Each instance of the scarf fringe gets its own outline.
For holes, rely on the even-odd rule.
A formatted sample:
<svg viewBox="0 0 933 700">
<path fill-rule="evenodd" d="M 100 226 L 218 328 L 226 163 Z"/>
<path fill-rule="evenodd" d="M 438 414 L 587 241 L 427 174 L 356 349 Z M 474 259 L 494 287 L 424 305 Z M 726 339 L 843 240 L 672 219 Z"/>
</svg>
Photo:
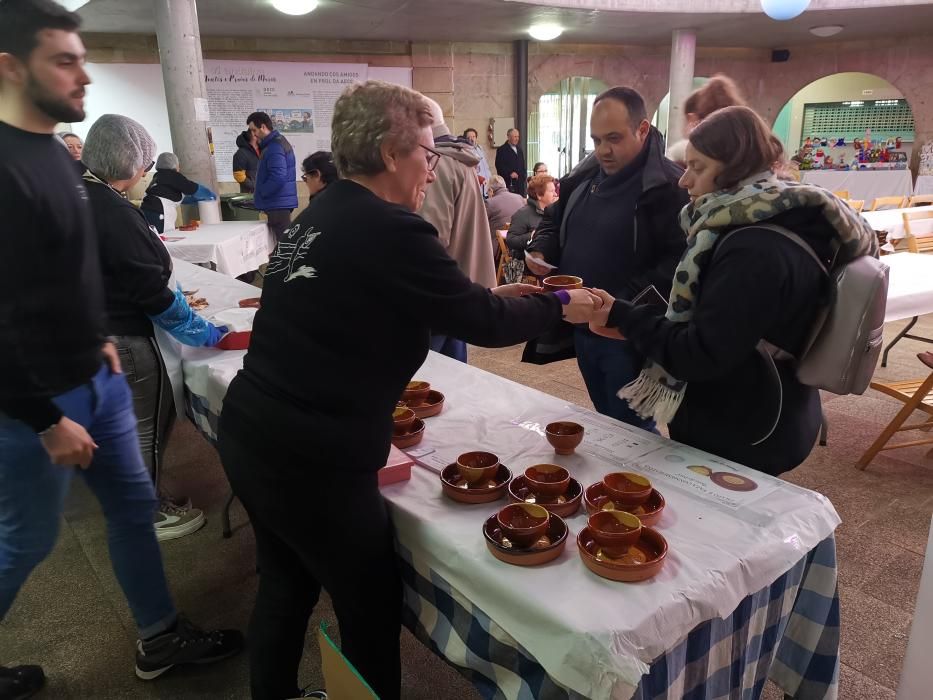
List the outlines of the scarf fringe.
<svg viewBox="0 0 933 700">
<path fill-rule="evenodd" d="M 684 391 L 672 389 L 663 385 L 644 370 L 634 381 L 620 389 L 617 395 L 622 399 L 627 401 L 632 409 L 642 418 L 653 418 L 657 423 L 669 424 L 679 408 L 683 399 Z"/>
</svg>

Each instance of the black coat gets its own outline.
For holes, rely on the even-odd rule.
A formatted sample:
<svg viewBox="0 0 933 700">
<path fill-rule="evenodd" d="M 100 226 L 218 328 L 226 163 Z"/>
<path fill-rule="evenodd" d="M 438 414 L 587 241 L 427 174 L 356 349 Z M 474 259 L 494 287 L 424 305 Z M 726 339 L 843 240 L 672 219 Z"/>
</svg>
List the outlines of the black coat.
<svg viewBox="0 0 933 700">
<path fill-rule="evenodd" d="M 539 211 L 535 202 L 529 199 L 525 206 L 512 216 L 506 239 L 506 243 L 514 259 L 524 260 L 524 250 L 543 219 L 543 214 Z"/>
<path fill-rule="evenodd" d="M 630 281 L 628 299 L 652 283 L 665 296 L 669 294 L 674 271 L 685 249 L 686 237 L 679 224 L 679 213 L 689 200 L 689 194 L 677 184 L 684 170 L 664 156 L 664 143 L 660 133 L 652 127 L 648 137 L 646 158 L 642 173 L 642 191 L 637 201 L 635 227 L 638 233 L 633 245 L 635 275 Z M 597 174 L 599 166 L 594 156 L 589 156 L 561 181 L 559 201 L 547 208 L 528 250 L 541 252 L 547 262 L 559 266 L 561 254 L 566 238 L 566 223 L 569 210 L 568 203 L 577 200 L 581 194 L 577 190 L 588 187 Z"/>
<path fill-rule="evenodd" d="M 822 421 L 818 391 L 797 381 L 793 361 L 774 361 L 756 346 L 761 338 L 797 357 L 802 351 L 827 292 L 827 277 L 803 248 L 770 229 L 750 228 L 731 236 L 715 250 L 711 262 L 704 268 L 693 318 L 688 322 L 671 322 L 657 308 L 639 307 L 616 301 L 609 320 L 639 351 L 665 368 L 671 375 L 688 382 L 683 401 L 669 427 L 673 439 L 776 476 L 800 464 L 812 450 Z M 768 220 L 796 232 L 811 246 L 828 267 L 832 229 L 816 209 L 798 209 Z"/>
<path fill-rule="evenodd" d="M 258 153 L 250 144 L 248 131 L 244 131 L 237 137 L 236 142 L 238 149 L 233 156 L 232 171 L 245 171 L 246 175 L 246 180 L 240 184 L 240 193 L 253 193 L 255 190 L 255 183 L 256 173 L 260 158 Z"/>
<path fill-rule="evenodd" d="M 638 233 L 633 243 L 634 266 L 625 297 L 630 298 L 652 283 L 664 297 L 670 292 L 674 272 L 686 246 L 686 237 L 679 224 L 679 213 L 689 200 L 689 194 L 677 184 L 684 170 L 665 157 L 663 136 L 652 126 L 646 145 L 647 152 L 642 172 L 642 191 L 637 200 L 635 227 Z M 547 262 L 559 266 L 561 253 L 566 237 L 566 223 L 570 209 L 567 203 L 577 200 L 598 174 L 599 165 L 594 155 L 590 155 L 560 181 L 560 199 L 545 210 L 543 218 L 526 250 L 541 252 Z M 541 364 L 575 357 L 572 327 L 563 323 L 557 330 L 528 344 L 523 355 L 523 361 Z"/>
<path fill-rule="evenodd" d="M 507 142 L 497 148 L 495 163 L 496 171 L 505 181 L 509 191 L 525 196 L 527 188 L 526 165 L 525 154 L 519 145 L 515 153 Z M 513 171 L 519 176 L 513 180 L 510 176 Z"/>
</svg>

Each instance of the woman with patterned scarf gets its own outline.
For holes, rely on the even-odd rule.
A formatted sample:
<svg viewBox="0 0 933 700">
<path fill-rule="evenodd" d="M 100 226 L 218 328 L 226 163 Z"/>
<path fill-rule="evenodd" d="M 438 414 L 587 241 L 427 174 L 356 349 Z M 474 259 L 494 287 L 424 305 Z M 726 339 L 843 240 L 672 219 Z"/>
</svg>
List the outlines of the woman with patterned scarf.
<svg viewBox="0 0 933 700">
<path fill-rule="evenodd" d="M 629 339 L 648 359 L 640 376 L 618 392 L 639 414 L 669 425 L 671 438 L 774 475 L 793 469 L 806 459 L 815 442 L 821 422 L 819 393 L 796 380 L 793 356 L 800 355 L 826 298 L 829 280 L 806 250 L 768 225 L 777 225 L 798 234 L 826 265 L 868 254 L 878 256 L 877 240 L 869 225 L 843 202 L 822 188 L 781 181 L 774 175 L 782 157 L 782 145 L 759 116 L 748 107 L 733 106 L 715 112 L 692 131 L 686 148 L 687 168 L 680 182 L 692 198 L 681 214 L 681 224 L 687 236 L 687 249 L 677 268 L 668 308 L 633 305 L 603 292 L 604 309 L 590 327 L 596 333 Z"/>
</svg>

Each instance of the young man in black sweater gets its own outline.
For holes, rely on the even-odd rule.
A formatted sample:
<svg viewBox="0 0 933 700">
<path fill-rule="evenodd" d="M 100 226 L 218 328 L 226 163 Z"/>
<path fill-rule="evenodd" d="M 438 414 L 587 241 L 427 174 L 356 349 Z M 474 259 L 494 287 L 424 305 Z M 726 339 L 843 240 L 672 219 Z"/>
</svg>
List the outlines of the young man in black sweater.
<svg viewBox="0 0 933 700">
<path fill-rule="evenodd" d="M 139 628 L 136 674 L 150 680 L 177 664 L 215 660 L 236 653 L 243 645 L 239 632 L 202 632 L 176 613 L 167 585 L 152 523 L 157 500 L 139 450 L 130 393 L 112 343 L 106 340 L 101 277 L 87 194 L 68 153 L 52 135 L 56 123 L 84 120 L 83 94 L 90 81 L 83 67 L 85 50 L 76 32 L 80 19 L 49 0 L 4 0 L 0 5 L 0 175 L 0 259 L 12 262 L 0 285 L 0 617 L 4 617 L 26 579 L 54 546 L 63 502 L 76 466 L 102 505 L 106 517 L 112 565 Z M 29 697 L 43 685 L 45 675 L 37 665 L 0 669 L 0 700 Z"/>
</svg>

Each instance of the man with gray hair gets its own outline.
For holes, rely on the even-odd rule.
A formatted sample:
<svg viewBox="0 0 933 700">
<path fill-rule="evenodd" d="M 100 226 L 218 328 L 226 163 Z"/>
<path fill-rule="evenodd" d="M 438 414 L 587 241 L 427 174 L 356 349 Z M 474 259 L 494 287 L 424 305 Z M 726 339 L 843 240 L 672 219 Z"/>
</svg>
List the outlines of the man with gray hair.
<svg viewBox="0 0 933 700">
<path fill-rule="evenodd" d="M 436 151 L 442 155 L 435 169 L 436 182 L 426 190 L 424 202 L 419 214 L 437 229 L 440 242 L 458 265 L 463 273 L 473 281 L 490 289 L 497 284 L 490 239 L 489 226 L 482 193 L 474 171 L 479 161 L 474 152 L 473 144 L 467 139 L 452 137 L 439 104 L 435 100 L 425 97 L 432 110 L 433 124 L 432 131 Z M 463 362 L 467 361 L 467 351 L 465 342 L 446 335 L 432 334 L 431 349 Z"/>
<path fill-rule="evenodd" d="M 156 171 L 141 203 L 140 208 L 149 223 L 160 233 L 174 230 L 177 217 L 177 208 L 186 195 L 194 195 L 202 186 L 190 180 L 179 172 L 179 159 L 173 152 L 160 153 L 155 163 Z"/>
<path fill-rule="evenodd" d="M 150 680 L 178 664 L 208 662 L 238 652 L 244 642 L 238 632 L 202 632 L 177 613 L 168 588 L 152 520 L 157 498 L 141 457 L 130 391 L 114 344 L 106 337 L 102 277 L 88 194 L 67 153 L 52 136 L 57 123 L 83 121 L 85 86 L 91 83 L 84 69 L 85 49 L 76 31 L 81 18 L 49 0 L 8 0 L 0 3 L 0 153 L 0 211 L 5 227 L 0 239 L 0 259 L 18 261 L 0 281 L 0 537 L 0 619 L 10 610 L 23 583 L 55 547 L 63 505 L 73 477 L 80 474 L 100 503 L 106 519 L 111 563 L 138 629 L 136 676 Z M 27 698 L 43 687 L 44 673 L 39 666 L 0 667 L 0 698 Z M 138 161 L 137 173 L 149 164 Z"/>
</svg>

